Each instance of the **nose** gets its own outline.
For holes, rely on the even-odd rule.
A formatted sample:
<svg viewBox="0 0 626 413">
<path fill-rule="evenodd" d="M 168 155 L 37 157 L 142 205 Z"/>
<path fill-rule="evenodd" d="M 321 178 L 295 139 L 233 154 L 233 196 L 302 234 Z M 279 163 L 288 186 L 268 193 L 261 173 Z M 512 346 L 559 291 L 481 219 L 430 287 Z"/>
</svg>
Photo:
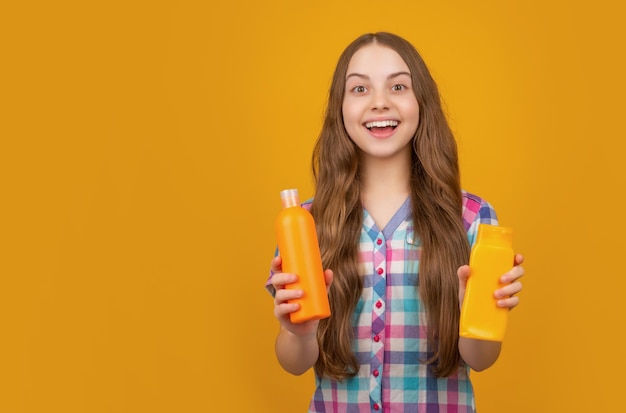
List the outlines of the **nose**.
<svg viewBox="0 0 626 413">
<path fill-rule="evenodd" d="M 390 103 L 387 94 L 385 90 L 380 90 L 372 94 L 372 110 L 382 110 L 389 109 Z"/>
</svg>

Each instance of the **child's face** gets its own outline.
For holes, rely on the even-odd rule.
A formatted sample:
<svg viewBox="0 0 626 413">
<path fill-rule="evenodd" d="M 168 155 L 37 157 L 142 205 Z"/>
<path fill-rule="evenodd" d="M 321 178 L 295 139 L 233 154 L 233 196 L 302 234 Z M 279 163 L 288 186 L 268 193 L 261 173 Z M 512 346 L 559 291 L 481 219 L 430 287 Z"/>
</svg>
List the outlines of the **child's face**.
<svg viewBox="0 0 626 413">
<path fill-rule="evenodd" d="M 368 156 L 379 158 L 389 158 L 412 149 L 410 143 L 417 129 L 419 121 L 419 106 L 414 93 L 408 66 L 396 51 L 390 48 L 375 44 L 370 44 L 359 49 L 350 60 L 346 76 L 346 88 L 342 107 L 344 124 L 348 134 L 354 143 Z"/>
</svg>

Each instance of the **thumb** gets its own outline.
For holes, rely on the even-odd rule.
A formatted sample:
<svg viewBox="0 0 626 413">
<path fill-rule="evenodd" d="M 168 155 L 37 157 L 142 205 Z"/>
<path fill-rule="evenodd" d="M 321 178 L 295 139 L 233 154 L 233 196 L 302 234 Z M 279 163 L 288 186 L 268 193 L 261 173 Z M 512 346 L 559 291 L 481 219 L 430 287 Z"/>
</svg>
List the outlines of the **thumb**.
<svg viewBox="0 0 626 413">
<path fill-rule="evenodd" d="M 465 286 L 470 275 L 470 268 L 468 265 L 464 265 L 460 267 L 459 267 L 457 271 L 457 275 L 459 280 L 460 286 L 465 287 Z"/>
<path fill-rule="evenodd" d="M 467 281 L 470 275 L 470 268 L 467 264 L 462 266 L 457 269 L 457 274 L 459 281 L 459 305 L 463 304 L 466 287 Z"/>
<path fill-rule="evenodd" d="M 326 285 L 327 293 L 332 283 L 334 278 L 334 274 L 332 270 L 328 269 L 327 268 L 324 272 L 324 276 Z"/>
</svg>

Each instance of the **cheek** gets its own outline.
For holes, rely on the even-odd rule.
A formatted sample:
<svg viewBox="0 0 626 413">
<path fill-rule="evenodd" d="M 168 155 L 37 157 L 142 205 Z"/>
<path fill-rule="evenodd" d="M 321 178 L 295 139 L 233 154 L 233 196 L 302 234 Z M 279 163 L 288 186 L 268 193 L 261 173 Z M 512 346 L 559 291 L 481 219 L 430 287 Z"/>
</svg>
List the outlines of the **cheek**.
<svg viewBox="0 0 626 413">
<path fill-rule="evenodd" d="M 419 123 L 420 114 L 420 110 L 419 106 L 416 101 L 406 101 L 403 106 L 403 111 L 407 120 L 409 120 L 417 126 Z"/>
<path fill-rule="evenodd" d="M 360 124 L 360 118 L 354 108 L 349 105 L 344 105 L 342 109 L 342 116 L 343 124 L 350 139 L 353 140 L 355 135 L 356 134 Z"/>
<path fill-rule="evenodd" d="M 352 127 L 352 123 L 359 122 L 358 110 L 352 105 L 348 102 L 344 102 L 342 109 L 342 116 L 344 124 L 347 127 L 345 128 Z"/>
<path fill-rule="evenodd" d="M 342 106 L 342 115 L 344 119 L 345 120 L 350 118 L 351 110 L 352 105 L 345 99 L 344 100 Z"/>
</svg>

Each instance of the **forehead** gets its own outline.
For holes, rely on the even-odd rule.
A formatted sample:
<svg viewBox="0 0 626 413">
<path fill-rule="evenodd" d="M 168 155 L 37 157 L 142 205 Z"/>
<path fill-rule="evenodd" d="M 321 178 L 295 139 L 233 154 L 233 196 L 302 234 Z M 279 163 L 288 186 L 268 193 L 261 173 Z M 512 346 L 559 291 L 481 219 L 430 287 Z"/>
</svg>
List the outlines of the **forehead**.
<svg viewBox="0 0 626 413">
<path fill-rule="evenodd" d="M 356 73 L 364 74 L 369 76 L 377 74 L 387 74 L 405 71 L 410 72 L 408 65 L 396 51 L 389 47 L 373 43 L 361 48 L 353 54 L 348 65 L 347 74 Z"/>
</svg>

